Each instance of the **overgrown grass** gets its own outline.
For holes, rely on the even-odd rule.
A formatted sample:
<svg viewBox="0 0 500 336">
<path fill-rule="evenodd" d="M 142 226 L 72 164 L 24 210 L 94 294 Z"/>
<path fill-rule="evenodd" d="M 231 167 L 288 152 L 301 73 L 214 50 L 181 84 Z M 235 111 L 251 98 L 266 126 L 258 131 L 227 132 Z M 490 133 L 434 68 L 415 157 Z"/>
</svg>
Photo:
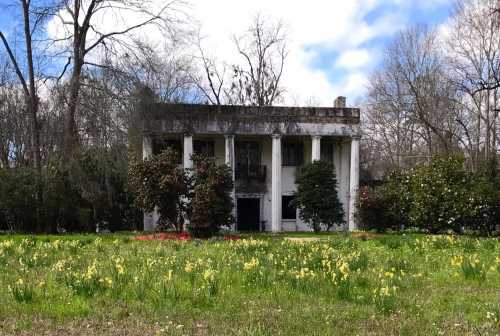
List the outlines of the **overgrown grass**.
<svg viewBox="0 0 500 336">
<path fill-rule="evenodd" d="M 197 335 L 347 335 L 351 334 L 452 335 L 496 335 L 500 333 L 500 244 L 498 240 L 448 236 L 392 235 L 359 238 L 347 235 L 319 235 L 317 241 L 289 240 L 283 235 L 248 236 L 239 241 L 132 241 L 128 234 L 98 236 L 93 235 L 37 236 L 0 236 L 0 310 L 0 334 L 41 334 L 64 330 L 64 334 L 105 334 L 144 335 L 148 334 Z"/>
</svg>

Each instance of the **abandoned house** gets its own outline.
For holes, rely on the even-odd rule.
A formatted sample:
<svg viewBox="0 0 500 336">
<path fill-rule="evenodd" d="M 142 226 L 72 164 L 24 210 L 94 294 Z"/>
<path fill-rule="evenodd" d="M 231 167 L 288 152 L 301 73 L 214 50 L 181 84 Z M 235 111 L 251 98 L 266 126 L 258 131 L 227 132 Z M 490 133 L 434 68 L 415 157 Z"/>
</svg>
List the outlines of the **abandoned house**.
<svg viewBox="0 0 500 336">
<path fill-rule="evenodd" d="M 356 108 L 346 108 L 346 97 L 337 97 L 333 107 L 285 107 L 227 106 L 184 104 L 154 104 L 149 109 L 148 117 L 144 119 L 143 140 L 143 159 L 170 146 L 182 153 L 182 163 L 186 169 L 192 167 L 191 154 L 198 152 L 214 157 L 218 163 L 226 163 L 231 169 L 235 183 L 234 198 L 236 223 L 234 229 L 238 231 L 309 231 L 309 227 L 301 221 L 298 211 L 289 204 L 296 189 L 295 176 L 298 167 L 313 160 L 328 160 L 334 164 L 338 185 L 338 194 L 344 208 L 346 224 L 335 228 L 337 230 L 355 230 L 356 226 L 354 215 L 359 179 L 359 168 L 360 110 Z M 158 216 L 154 214 L 144 214 L 144 230 L 151 230 L 155 228 Z"/>
</svg>

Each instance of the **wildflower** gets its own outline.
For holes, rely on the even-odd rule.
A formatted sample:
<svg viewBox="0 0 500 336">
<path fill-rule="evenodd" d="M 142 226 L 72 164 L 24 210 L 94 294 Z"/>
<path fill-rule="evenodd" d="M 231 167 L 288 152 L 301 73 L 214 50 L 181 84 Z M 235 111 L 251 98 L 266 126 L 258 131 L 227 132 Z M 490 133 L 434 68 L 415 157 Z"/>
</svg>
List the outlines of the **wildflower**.
<svg viewBox="0 0 500 336">
<path fill-rule="evenodd" d="M 124 274 L 124 267 L 120 264 L 116 264 L 116 267 L 117 273 L 121 275 Z"/>
<path fill-rule="evenodd" d="M 389 271 L 388 271 L 384 273 L 385 276 L 392 279 L 394 277 L 394 273 Z"/>
<path fill-rule="evenodd" d="M 452 257 L 451 261 L 451 265 L 454 266 L 461 266 L 463 262 L 463 256 L 460 255 Z"/>
<path fill-rule="evenodd" d="M 248 262 L 244 263 L 244 270 L 247 271 L 251 270 L 259 266 L 259 260 L 255 258 L 253 258 Z"/>
<path fill-rule="evenodd" d="M 187 273 L 191 273 L 193 271 L 194 267 L 194 265 L 190 262 L 188 261 L 186 264 L 185 268 L 184 266 L 184 271 Z"/>
<path fill-rule="evenodd" d="M 169 282 L 172 280 L 172 276 L 173 272 L 174 271 L 170 270 L 165 274 L 165 279 L 168 283 Z"/>
<path fill-rule="evenodd" d="M 493 320 L 493 321 L 497 322 L 497 318 L 495 313 L 493 312 L 489 312 L 489 310 L 486 314 L 486 318 L 489 320 Z"/>
<path fill-rule="evenodd" d="M 211 269 L 206 269 L 203 273 L 203 279 L 208 282 L 213 281 L 215 278 L 215 271 Z"/>
</svg>

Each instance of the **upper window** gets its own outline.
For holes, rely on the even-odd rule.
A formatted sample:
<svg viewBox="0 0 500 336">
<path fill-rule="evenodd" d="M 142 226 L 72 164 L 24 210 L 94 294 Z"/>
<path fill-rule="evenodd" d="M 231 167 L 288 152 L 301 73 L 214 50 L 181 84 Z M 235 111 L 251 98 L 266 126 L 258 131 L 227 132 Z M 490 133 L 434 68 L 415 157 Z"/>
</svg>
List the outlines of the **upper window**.
<svg viewBox="0 0 500 336">
<path fill-rule="evenodd" d="M 296 221 L 297 217 L 296 207 L 294 207 L 291 203 L 294 197 L 292 196 L 282 196 L 282 218 L 291 220 L 292 219 Z"/>
<path fill-rule="evenodd" d="M 261 148 L 259 142 L 251 141 L 238 141 L 235 146 L 236 164 L 239 166 L 260 166 L 261 160 Z"/>
<path fill-rule="evenodd" d="M 334 143 L 332 142 L 326 141 L 322 141 L 321 144 L 321 160 L 326 161 L 330 163 L 333 163 L 334 159 Z"/>
<path fill-rule="evenodd" d="M 284 142 L 282 148 L 282 166 L 299 166 L 303 164 L 304 155 L 303 154 L 303 142 Z"/>
<path fill-rule="evenodd" d="M 203 155 L 210 158 L 215 157 L 214 141 L 212 140 L 194 140 L 193 145 L 193 147 L 194 153 Z"/>
</svg>

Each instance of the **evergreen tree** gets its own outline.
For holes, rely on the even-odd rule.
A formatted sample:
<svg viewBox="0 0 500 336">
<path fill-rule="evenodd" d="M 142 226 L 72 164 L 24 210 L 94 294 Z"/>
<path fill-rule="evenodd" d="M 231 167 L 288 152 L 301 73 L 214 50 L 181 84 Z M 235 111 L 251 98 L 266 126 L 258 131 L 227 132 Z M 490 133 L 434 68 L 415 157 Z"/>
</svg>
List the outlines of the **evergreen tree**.
<svg viewBox="0 0 500 336">
<path fill-rule="evenodd" d="M 296 180 L 297 188 L 292 204 L 300 210 L 300 218 L 304 221 L 316 232 L 320 231 L 323 226 L 327 231 L 336 224 L 340 224 L 344 223 L 343 217 L 344 215 L 343 209 L 337 194 L 337 182 L 333 164 L 325 161 L 315 161 L 302 167 L 298 172 Z"/>
</svg>

